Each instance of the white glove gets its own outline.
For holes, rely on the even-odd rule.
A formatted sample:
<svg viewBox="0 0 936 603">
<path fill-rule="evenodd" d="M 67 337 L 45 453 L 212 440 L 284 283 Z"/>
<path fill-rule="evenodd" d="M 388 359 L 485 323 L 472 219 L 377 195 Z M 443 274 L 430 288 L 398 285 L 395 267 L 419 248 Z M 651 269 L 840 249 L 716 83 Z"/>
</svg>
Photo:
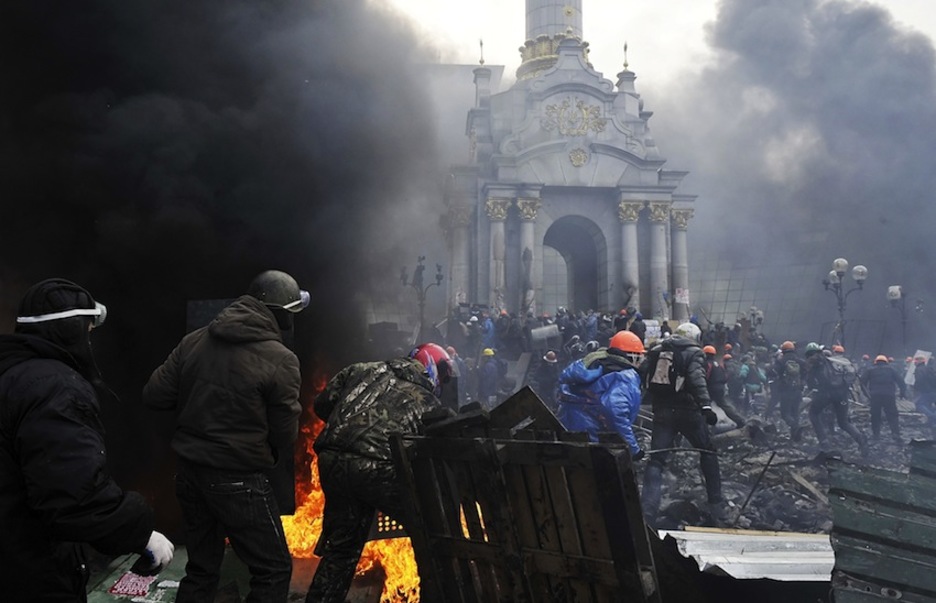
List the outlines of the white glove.
<svg viewBox="0 0 936 603">
<path fill-rule="evenodd" d="M 174 545 L 164 535 L 159 532 L 154 530 L 150 536 L 144 552 L 145 557 L 152 562 L 151 569 L 158 570 L 166 566 L 171 562 L 174 552 Z"/>
</svg>

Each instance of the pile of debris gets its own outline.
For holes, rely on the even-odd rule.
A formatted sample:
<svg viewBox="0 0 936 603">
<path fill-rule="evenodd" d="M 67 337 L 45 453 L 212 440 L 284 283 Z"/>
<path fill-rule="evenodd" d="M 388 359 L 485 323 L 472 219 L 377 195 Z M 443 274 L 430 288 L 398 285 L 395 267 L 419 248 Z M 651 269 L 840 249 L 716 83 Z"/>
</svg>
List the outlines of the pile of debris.
<svg viewBox="0 0 936 603">
<path fill-rule="evenodd" d="M 738 428 L 726 418 L 713 428 L 720 464 L 723 494 L 728 505 L 729 527 L 756 530 L 828 534 L 832 528 L 832 514 L 828 499 L 829 477 L 825 462 L 834 457 L 852 463 L 893 471 L 907 472 L 909 464 L 909 446 L 893 442 L 886 424 L 879 442 L 871 439 L 870 412 L 866 401 L 852 401 L 850 409 L 851 422 L 870 439 L 869 454 L 862 458 L 854 439 L 837 428 L 830 436 L 831 448 L 822 451 L 808 422 L 808 398 L 804 401 L 801 424 L 805 427 L 800 442 L 792 441 L 787 427 L 775 413 L 769 418 L 755 412 L 743 427 Z M 671 455 L 664 476 L 663 497 L 658 527 L 662 529 L 681 529 L 686 526 L 713 525 L 706 509 L 706 495 L 699 468 L 699 453 L 688 448 L 684 452 L 677 449 Z M 898 403 L 903 441 L 933 439 L 933 433 L 925 424 L 925 417 L 915 411 L 912 402 L 901 399 Z M 635 426 L 641 446 L 649 450 L 651 415 L 644 410 L 642 420 Z M 636 463 L 638 481 L 647 463 Z"/>
</svg>

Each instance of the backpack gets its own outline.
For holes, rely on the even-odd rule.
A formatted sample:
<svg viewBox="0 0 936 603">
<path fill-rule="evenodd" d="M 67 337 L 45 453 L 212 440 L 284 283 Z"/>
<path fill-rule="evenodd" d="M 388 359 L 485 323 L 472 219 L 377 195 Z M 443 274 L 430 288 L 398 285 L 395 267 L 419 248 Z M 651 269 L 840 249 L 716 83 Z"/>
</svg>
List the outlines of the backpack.
<svg viewBox="0 0 936 603">
<path fill-rule="evenodd" d="M 648 373 L 648 391 L 655 392 L 671 393 L 681 391 L 685 379 L 685 370 L 683 366 L 682 355 L 678 351 L 666 345 L 659 352 Z"/>
<path fill-rule="evenodd" d="M 786 360 L 783 364 L 781 376 L 782 382 L 791 389 L 797 390 L 802 388 L 802 383 L 801 366 L 796 360 L 791 358 Z"/>
<path fill-rule="evenodd" d="M 846 389 L 850 389 L 857 379 L 857 371 L 854 365 L 847 358 L 833 356 L 828 357 L 832 370 L 832 386 L 841 387 Z"/>
</svg>

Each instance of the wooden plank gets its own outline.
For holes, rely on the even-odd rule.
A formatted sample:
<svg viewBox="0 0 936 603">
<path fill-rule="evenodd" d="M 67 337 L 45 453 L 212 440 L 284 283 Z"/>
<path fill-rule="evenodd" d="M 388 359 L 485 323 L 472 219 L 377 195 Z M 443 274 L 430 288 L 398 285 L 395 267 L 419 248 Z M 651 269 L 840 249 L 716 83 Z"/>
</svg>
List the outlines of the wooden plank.
<svg viewBox="0 0 936 603">
<path fill-rule="evenodd" d="M 936 442 L 927 440 L 928 441 L 915 441 L 911 443 L 910 473 L 925 475 L 932 477 L 936 476 Z"/>
<path fill-rule="evenodd" d="M 866 540 L 838 534 L 833 531 L 832 543 L 836 558 L 835 571 L 841 571 L 869 581 L 885 584 L 901 584 L 907 586 L 903 590 L 912 590 L 916 592 L 925 592 L 932 597 L 936 597 L 936 556 L 877 543 L 871 548 Z"/>
<path fill-rule="evenodd" d="M 525 386 L 490 412 L 491 427 L 514 429 L 528 429 L 547 430 L 555 432 L 561 432 L 566 430 L 558 419 L 529 386 Z"/>
<path fill-rule="evenodd" d="M 419 568 L 422 598 L 433 601 L 452 601 L 456 603 L 463 601 L 459 593 L 457 584 L 446 585 L 443 565 L 431 552 L 432 540 L 430 532 L 434 523 L 431 496 L 419 496 L 423 493 L 436 491 L 433 484 L 427 484 L 426 489 L 416 488 L 416 471 L 413 465 L 412 457 L 416 443 L 392 435 L 390 440 L 392 456 L 399 475 L 404 484 L 403 495 L 407 497 L 407 506 L 411 512 L 406 528 L 414 550 L 414 554 Z"/>
<path fill-rule="evenodd" d="M 584 518 L 576 512 L 572 497 L 574 489 L 585 487 L 577 479 L 574 484 L 569 482 L 568 477 L 570 473 L 575 473 L 575 469 L 584 470 L 571 462 L 569 466 L 551 464 L 543 466 L 543 474 L 546 479 L 546 489 L 548 493 L 548 501 L 552 508 L 559 540 L 559 550 L 566 554 L 583 557 L 584 551 L 580 530 L 590 531 L 591 527 L 588 523 L 582 525 Z M 589 582 L 581 579 L 569 578 L 566 582 L 568 596 L 574 601 L 593 601 L 595 596 Z M 569 457 L 575 456 L 576 448 L 571 448 Z M 592 485 L 592 492 L 582 494 L 594 496 L 594 486 Z M 571 443 L 565 446 L 576 446 Z"/>
<path fill-rule="evenodd" d="M 829 504 L 829 500 L 827 496 L 818 489 L 815 485 L 810 482 L 799 473 L 791 468 L 787 469 L 792 478 L 814 496 L 815 499 L 827 505 Z"/>
<path fill-rule="evenodd" d="M 527 486 L 527 472 L 536 474 L 536 469 L 509 464 L 504 466 L 503 471 L 506 490 L 514 523 L 517 533 L 518 545 L 523 552 L 529 548 L 540 549 L 545 546 L 540 539 L 540 532 L 539 525 L 535 523 L 534 505 L 531 499 L 531 493 Z M 533 601 L 544 600 L 550 591 L 550 584 L 547 576 L 539 572 L 523 571 L 526 578 L 526 591 Z"/>
<path fill-rule="evenodd" d="M 636 480 L 629 450 L 610 450 L 594 446 L 590 451 L 603 515 L 606 526 L 606 540 L 612 544 L 611 557 L 615 564 L 619 584 L 627 587 L 630 596 L 644 602 L 661 603 L 660 590 L 649 536 L 644 522 Z"/>
<path fill-rule="evenodd" d="M 870 536 L 875 542 L 886 541 L 896 546 L 911 546 L 932 550 L 936 556 L 936 516 L 918 513 L 906 509 L 889 507 L 879 503 L 871 503 L 849 497 L 835 497 L 832 502 L 834 530 L 844 531 L 850 534 L 862 534 Z"/>
<path fill-rule="evenodd" d="M 878 603 L 899 601 L 903 603 L 933 603 L 933 598 L 910 591 L 902 590 L 891 585 L 883 585 L 862 580 L 841 572 L 834 572 L 832 579 L 832 585 L 835 593 L 834 597 L 835 603 Z"/>
<path fill-rule="evenodd" d="M 833 494 L 851 494 L 856 497 L 871 500 L 888 501 L 902 505 L 936 513 L 936 481 L 925 477 L 868 468 L 862 468 L 838 462 L 829 462 L 830 498 L 834 498 Z"/>
</svg>

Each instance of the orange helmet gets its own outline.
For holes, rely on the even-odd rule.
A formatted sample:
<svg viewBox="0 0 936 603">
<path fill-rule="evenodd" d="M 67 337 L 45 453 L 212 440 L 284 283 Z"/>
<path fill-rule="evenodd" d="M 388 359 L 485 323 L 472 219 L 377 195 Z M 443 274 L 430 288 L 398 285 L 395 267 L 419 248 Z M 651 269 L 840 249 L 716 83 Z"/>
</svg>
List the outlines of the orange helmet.
<svg viewBox="0 0 936 603">
<path fill-rule="evenodd" d="M 705 354 L 709 354 L 713 355 L 717 353 L 713 345 L 705 345 L 702 350 Z"/>
<path fill-rule="evenodd" d="M 793 350 L 795 349 L 795 345 L 792 341 L 786 340 L 788 341 L 785 341 L 781 344 L 780 349 L 784 351 L 789 350 Z"/>
<path fill-rule="evenodd" d="M 643 354 L 645 350 L 643 343 L 637 335 L 630 331 L 623 330 L 616 333 L 610 340 L 609 347 L 625 352 L 639 354 Z"/>
<path fill-rule="evenodd" d="M 887 363 L 888 361 L 887 357 L 883 355 L 877 355 L 874 360 L 874 363 Z"/>
<path fill-rule="evenodd" d="M 722 358 L 724 362 L 725 361 L 730 360 L 734 357 L 730 354 L 724 354 Z"/>
<path fill-rule="evenodd" d="M 728 343 L 725 343 L 723 347 L 723 348 L 725 351 L 729 351 L 733 349 L 732 344 Z"/>
<path fill-rule="evenodd" d="M 838 344 L 836 344 L 832 346 L 832 352 L 841 354 L 845 352 L 845 350 L 843 346 Z"/>
</svg>

